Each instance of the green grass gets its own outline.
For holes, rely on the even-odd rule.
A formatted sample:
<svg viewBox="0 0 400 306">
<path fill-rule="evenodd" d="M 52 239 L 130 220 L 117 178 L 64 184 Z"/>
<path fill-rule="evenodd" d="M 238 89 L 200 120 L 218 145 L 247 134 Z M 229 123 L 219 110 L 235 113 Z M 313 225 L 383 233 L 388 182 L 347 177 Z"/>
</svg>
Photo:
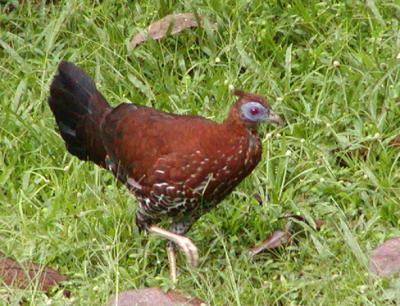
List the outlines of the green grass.
<svg viewBox="0 0 400 306">
<path fill-rule="evenodd" d="M 155 286 L 170 287 L 164 241 L 138 233 L 133 223 L 137 202 L 109 173 L 69 155 L 55 129 L 55 123 L 46 101 L 50 82 L 61 59 L 72 60 L 93 76 L 101 90 L 111 104 L 129 101 L 183 114 L 199 114 L 221 122 L 234 101 L 229 92 L 231 85 L 267 96 L 275 110 L 286 118 L 288 124 L 284 128 L 260 127 L 265 155 L 257 169 L 216 209 L 200 219 L 189 234 L 200 249 L 200 268 L 187 268 L 183 256 L 179 257 L 180 272 L 177 289 L 203 299 L 214 305 L 338 305 L 370 305 L 400 302 L 399 280 L 394 279 L 380 280 L 367 273 L 368 252 L 383 240 L 399 235 L 400 191 L 399 149 L 388 146 L 390 139 L 400 133 L 400 6 L 398 1 L 289 1 L 220 1 L 216 0 L 164 1 L 55 1 L 51 3 L 23 1 L 12 11 L 2 1 L 0 8 L 0 250 L 20 261 L 35 261 L 56 268 L 71 278 L 67 286 L 72 292 L 73 300 L 65 300 L 59 291 L 50 296 L 53 304 L 99 305 L 105 303 L 111 294 L 132 288 Z M 129 52 L 127 46 L 133 33 L 167 14 L 195 11 L 219 23 L 218 31 L 190 30 L 158 42 L 150 41 Z M 262 254 L 253 259 L 244 256 L 248 248 L 266 238 L 269 233 L 284 226 L 286 221 L 279 218 L 287 212 L 303 214 L 310 219 L 321 218 L 327 222 L 319 233 L 303 223 L 296 224 L 295 244 L 281 250 Z M 27 291 L 3 286 L 0 290 L 0 302 L 15 305 L 22 301 L 34 305 L 45 305 L 49 299 L 33 285 Z M 251 195 L 256 192 L 270 200 L 263 206 L 258 205 Z M 346 154 L 360 148 L 370 149 L 366 159 L 356 154 Z"/>
</svg>

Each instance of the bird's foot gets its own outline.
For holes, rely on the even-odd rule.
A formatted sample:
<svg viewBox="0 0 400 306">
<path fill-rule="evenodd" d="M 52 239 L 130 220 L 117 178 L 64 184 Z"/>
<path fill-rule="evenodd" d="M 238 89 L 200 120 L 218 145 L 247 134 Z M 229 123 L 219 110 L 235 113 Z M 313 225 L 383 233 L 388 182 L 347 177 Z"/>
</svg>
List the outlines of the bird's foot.
<svg viewBox="0 0 400 306">
<path fill-rule="evenodd" d="M 186 257 L 187 261 L 191 266 L 196 267 L 198 263 L 198 250 L 197 248 L 189 238 L 183 236 L 179 236 L 179 238 L 175 241 L 174 241 L 181 249 L 184 253 Z"/>
<path fill-rule="evenodd" d="M 174 233 L 153 225 L 148 228 L 148 231 L 163 237 L 173 242 L 178 246 L 179 246 L 184 253 L 189 264 L 194 267 L 198 265 L 198 249 L 190 239 L 184 236 L 180 235 Z M 168 250 L 168 254 L 172 254 L 172 251 Z"/>
</svg>

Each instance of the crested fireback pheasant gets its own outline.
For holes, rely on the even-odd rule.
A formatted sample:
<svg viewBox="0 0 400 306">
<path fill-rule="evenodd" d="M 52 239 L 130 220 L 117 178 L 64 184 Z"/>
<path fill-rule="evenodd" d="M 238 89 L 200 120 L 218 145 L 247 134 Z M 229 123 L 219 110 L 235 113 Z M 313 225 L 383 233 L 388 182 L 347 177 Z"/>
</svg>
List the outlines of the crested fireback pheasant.
<svg viewBox="0 0 400 306">
<path fill-rule="evenodd" d="M 261 144 L 255 128 L 259 123 L 266 122 L 278 124 L 282 123 L 281 118 L 271 110 L 270 106 L 263 97 L 238 90 L 233 91 L 239 100 L 232 106 L 226 121 L 218 123 L 199 116 L 189 116 L 163 112 L 150 107 L 129 103 L 123 103 L 115 107 L 110 106 L 102 95 L 96 88 L 94 81 L 79 68 L 70 62 L 62 61 L 58 68 L 58 72 L 52 81 L 48 103 L 54 115 L 61 135 L 65 142 L 68 151 L 82 160 L 89 160 L 111 171 L 135 196 L 140 203 L 136 215 L 136 223 L 139 229 L 157 234 L 169 240 L 167 250 L 172 280 L 176 281 L 176 269 L 175 248 L 176 244 L 183 250 L 189 263 L 196 266 L 198 258 L 197 248 L 190 239 L 184 236 L 199 217 L 221 202 L 243 179 L 251 173 L 261 159 Z M 156 224 L 165 217 L 173 219 L 170 230 L 161 229 Z"/>
</svg>

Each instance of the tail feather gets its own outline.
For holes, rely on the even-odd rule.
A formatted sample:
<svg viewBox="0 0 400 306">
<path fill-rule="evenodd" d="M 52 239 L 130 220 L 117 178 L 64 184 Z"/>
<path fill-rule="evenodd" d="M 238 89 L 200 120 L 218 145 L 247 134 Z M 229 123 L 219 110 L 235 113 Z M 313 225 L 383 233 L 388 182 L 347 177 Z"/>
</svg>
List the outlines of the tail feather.
<svg viewBox="0 0 400 306">
<path fill-rule="evenodd" d="M 54 78 L 50 87 L 50 96 L 48 100 L 49 105 L 55 117 L 60 133 L 66 144 L 68 151 L 72 154 L 83 160 L 90 160 L 104 167 L 106 152 L 101 137 L 100 126 L 105 114 L 112 109 L 100 92 L 97 91 L 94 81 L 79 68 L 70 62 L 62 61 L 58 68 L 58 73 Z"/>
</svg>

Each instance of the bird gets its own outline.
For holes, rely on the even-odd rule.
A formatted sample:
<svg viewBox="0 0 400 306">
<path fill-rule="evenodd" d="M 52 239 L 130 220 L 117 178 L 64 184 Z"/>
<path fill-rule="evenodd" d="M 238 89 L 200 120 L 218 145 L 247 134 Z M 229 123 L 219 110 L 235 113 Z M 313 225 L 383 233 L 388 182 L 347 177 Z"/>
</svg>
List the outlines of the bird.
<svg viewBox="0 0 400 306">
<path fill-rule="evenodd" d="M 122 103 L 114 107 L 110 105 L 98 90 L 93 80 L 79 67 L 69 61 L 61 61 L 51 83 L 48 104 L 55 118 L 59 133 L 64 141 L 68 151 L 79 159 L 93 162 L 103 168 L 110 170 L 114 175 L 137 199 L 138 205 L 135 217 L 135 222 L 139 230 L 160 236 L 167 240 L 167 253 L 169 264 L 170 277 L 174 283 L 177 279 L 176 250 L 178 246 L 185 255 L 188 264 L 194 266 L 198 265 L 198 249 L 186 234 L 201 216 L 217 206 L 243 179 L 249 175 L 261 160 L 262 152 L 261 141 L 256 128 L 261 123 L 270 123 L 281 126 L 284 121 L 272 109 L 266 98 L 237 89 L 232 92 L 237 98 L 236 102 L 231 106 L 227 118 L 220 123 L 200 116 L 175 114 L 161 111 L 154 108 L 134 103 Z M 169 229 L 161 228 L 158 224 L 165 219 L 170 220 L 171 224 Z"/>
</svg>

